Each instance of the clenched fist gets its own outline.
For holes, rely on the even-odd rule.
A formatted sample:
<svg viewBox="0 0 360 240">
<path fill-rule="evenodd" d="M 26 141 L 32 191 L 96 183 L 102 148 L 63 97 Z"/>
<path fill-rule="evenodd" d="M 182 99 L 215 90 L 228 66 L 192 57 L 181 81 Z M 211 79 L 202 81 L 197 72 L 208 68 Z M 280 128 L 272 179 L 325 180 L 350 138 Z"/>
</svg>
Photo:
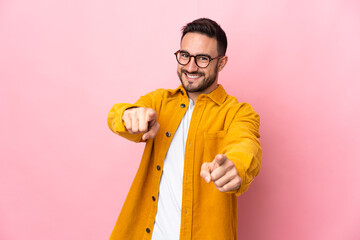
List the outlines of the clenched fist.
<svg viewBox="0 0 360 240">
<path fill-rule="evenodd" d="M 137 108 L 131 108 L 124 111 L 122 119 L 124 121 L 125 127 L 128 131 L 130 133 L 135 134 L 139 133 L 143 133 L 142 139 L 145 141 L 148 139 L 154 138 L 156 135 L 160 127 L 160 125 L 157 121 L 157 116 L 156 111 L 150 108 L 147 108 L 139 107 Z"/>
<path fill-rule="evenodd" d="M 226 192 L 240 189 L 241 179 L 237 171 L 233 162 L 227 158 L 225 154 L 218 154 L 212 162 L 206 162 L 202 164 L 200 175 L 207 183 L 213 182 L 218 190 L 221 192 Z"/>
</svg>

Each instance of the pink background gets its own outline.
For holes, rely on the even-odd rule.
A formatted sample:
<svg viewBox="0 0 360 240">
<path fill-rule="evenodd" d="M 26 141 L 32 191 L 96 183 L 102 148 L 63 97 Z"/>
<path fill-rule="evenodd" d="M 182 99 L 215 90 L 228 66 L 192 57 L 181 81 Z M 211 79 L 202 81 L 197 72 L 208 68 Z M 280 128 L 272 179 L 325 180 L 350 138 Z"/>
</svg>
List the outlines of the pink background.
<svg viewBox="0 0 360 240">
<path fill-rule="evenodd" d="M 264 154 L 261 173 L 247 193 L 239 198 L 238 223 L 239 239 L 253 240 L 292 239 L 360 240 L 360 160 L 360 96 L 360 2 L 353 0 L 313 0 L 295 1 L 275 0 L 241 1 L 187 0 L 174 3 L 166 0 L 138 2 L 134 1 L 36 0 L 32 1 L 4 0 L 0 2 L 0 108 L 0 240 L 34 239 L 71 240 L 84 239 L 89 240 L 108 239 L 137 169 L 144 145 L 131 143 L 111 133 L 106 124 L 107 113 L 115 102 L 134 102 L 140 95 L 160 87 L 173 89 L 179 85 L 173 53 L 179 48 L 180 29 L 186 23 L 198 17 L 209 17 L 219 22 L 228 34 L 228 65 L 220 75 L 220 83 L 241 101 L 249 102 L 261 116 L 261 140 Z"/>
</svg>

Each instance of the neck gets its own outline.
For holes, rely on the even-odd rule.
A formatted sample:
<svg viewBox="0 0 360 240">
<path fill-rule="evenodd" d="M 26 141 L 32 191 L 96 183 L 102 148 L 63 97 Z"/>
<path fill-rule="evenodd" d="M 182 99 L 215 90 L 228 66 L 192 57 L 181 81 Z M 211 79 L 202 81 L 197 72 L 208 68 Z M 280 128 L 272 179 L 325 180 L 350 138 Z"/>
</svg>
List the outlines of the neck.
<svg viewBox="0 0 360 240">
<path fill-rule="evenodd" d="M 196 92 L 188 92 L 188 96 L 193 102 L 195 105 L 197 97 L 202 93 Z"/>
<path fill-rule="evenodd" d="M 199 92 L 187 92 L 188 96 L 193 102 L 195 105 L 198 96 L 201 94 L 208 94 L 210 93 L 218 87 L 218 84 L 217 83 L 203 91 Z"/>
</svg>

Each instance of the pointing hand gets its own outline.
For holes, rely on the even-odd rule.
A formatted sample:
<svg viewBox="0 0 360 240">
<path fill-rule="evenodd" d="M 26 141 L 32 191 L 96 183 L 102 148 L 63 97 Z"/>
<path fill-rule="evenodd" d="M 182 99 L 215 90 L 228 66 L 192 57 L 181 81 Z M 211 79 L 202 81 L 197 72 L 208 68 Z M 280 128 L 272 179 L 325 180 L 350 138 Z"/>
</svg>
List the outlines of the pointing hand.
<svg viewBox="0 0 360 240">
<path fill-rule="evenodd" d="M 124 121 L 125 127 L 128 131 L 130 133 L 135 134 L 139 133 L 143 133 L 142 139 L 145 141 L 148 139 L 154 138 L 156 135 L 160 127 L 160 125 L 157 121 L 157 116 L 156 111 L 150 108 L 147 108 L 139 107 L 137 108 L 132 108 L 125 110 L 122 119 Z"/>
<path fill-rule="evenodd" d="M 217 189 L 221 192 L 226 192 L 240 189 L 241 179 L 235 167 L 234 163 L 230 160 L 223 154 L 217 154 L 212 162 L 206 162 L 202 164 L 200 175 L 208 184 L 211 181 L 213 181 Z"/>
</svg>

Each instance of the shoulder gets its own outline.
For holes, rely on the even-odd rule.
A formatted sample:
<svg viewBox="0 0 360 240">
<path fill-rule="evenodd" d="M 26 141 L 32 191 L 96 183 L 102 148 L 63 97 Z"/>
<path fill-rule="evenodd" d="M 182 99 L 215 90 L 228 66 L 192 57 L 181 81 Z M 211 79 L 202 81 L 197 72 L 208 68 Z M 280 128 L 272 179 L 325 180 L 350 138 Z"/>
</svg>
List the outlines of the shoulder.
<svg viewBox="0 0 360 240">
<path fill-rule="evenodd" d="M 255 112 L 253 108 L 250 103 L 244 102 L 239 102 L 237 98 L 231 95 L 227 95 L 226 99 L 225 100 L 222 105 L 225 107 L 229 108 L 236 111 L 254 112 Z"/>
</svg>

